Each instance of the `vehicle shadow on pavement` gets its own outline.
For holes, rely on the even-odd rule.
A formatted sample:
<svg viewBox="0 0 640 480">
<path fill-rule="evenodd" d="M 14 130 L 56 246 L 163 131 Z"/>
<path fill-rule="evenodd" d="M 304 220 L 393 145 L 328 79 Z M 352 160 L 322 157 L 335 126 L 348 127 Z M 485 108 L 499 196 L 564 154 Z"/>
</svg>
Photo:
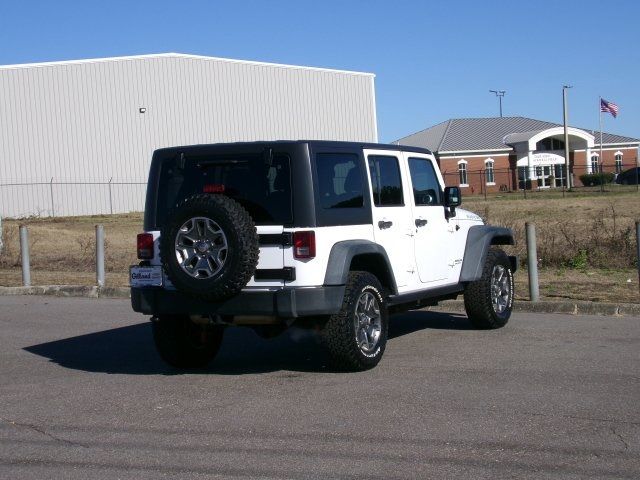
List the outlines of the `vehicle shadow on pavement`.
<svg viewBox="0 0 640 480">
<path fill-rule="evenodd" d="M 466 315 L 459 313 L 448 313 L 425 311 L 413 311 L 392 316 L 389 327 L 389 339 L 391 339 L 412 333 L 417 331 L 426 329 L 445 330 L 474 330 Z"/>
<path fill-rule="evenodd" d="M 83 371 L 116 374 L 143 375 L 211 374 L 234 375 L 263 373 L 283 370 L 305 372 L 332 372 L 328 358 L 315 332 L 293 328 L 272 339 L 261 339 L 252 329 L 239 327 L 227 329 L 221 350 L 216 358 L 207 369 L 183 371 L 167 366 L 159 357 L 153 344 L 150 322 L 112 329 L 25 347 L 26 351 L 45 358 L 65 368 Z M 391 317 L 389 340 L 426 329 L 441 329 L 464 330 L 471 328 L 465 316 L 434 312 L 411 312 Z"/>
</svg>

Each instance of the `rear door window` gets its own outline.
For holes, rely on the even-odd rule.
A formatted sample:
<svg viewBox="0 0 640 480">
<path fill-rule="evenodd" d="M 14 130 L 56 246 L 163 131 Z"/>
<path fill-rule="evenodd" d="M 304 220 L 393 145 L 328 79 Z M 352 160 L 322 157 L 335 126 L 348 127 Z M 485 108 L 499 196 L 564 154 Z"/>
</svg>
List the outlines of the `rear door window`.
<svg viewBox="0 0 640 480">
<path fill-rule="evenodd" d="M 402 182 L 397 158 L 393 156 L 371 155 L 368 158 L 369 172 L 371 179 L 373 197 L 375 206 L 400 206 L 404 205 Z"/>
</svg>

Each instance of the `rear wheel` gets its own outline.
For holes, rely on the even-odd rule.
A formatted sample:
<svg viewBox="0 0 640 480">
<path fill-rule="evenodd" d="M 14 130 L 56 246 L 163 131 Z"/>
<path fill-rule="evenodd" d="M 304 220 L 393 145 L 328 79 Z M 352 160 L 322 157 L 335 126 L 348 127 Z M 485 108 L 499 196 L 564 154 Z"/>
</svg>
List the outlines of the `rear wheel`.
<svg viewBox="0 0 640 480">
<path fill-rule="evenodd" d="M 168 364 L 178 368 L 203 368 L 216 356 L 220 348 L 224 332 L 224 326 L 193 323 L 188 316 L 160 316 L 154 318 L 152 324 L 155 346 L 162 359 Z"/>
<path fill-rule="evenodd" d="M 500 249 L 490 249 L 487 255 L 481 278 L 467 286 L 464 295 L 465 310 L 470 321 L 476 328 L 485 329 L 494 329 L 502 327 L 507 323 L 511 315 L 513 305 L 514 285 L 512 268 L 508 256 Z"/>
<path fill-rule="evenodd" d="M 374 367 L 380 361 L 386 346 L 388 331 L 388 314 L 386 304 L 382 292 L 382 287 L 377 278 L 368 272 L 351 272 L 349 275 L 342 307 L 339 313 L 332 315 L 324 326 L 323 337 L 335 367 L 345 370 L 358 371 Z"/>
</svg>

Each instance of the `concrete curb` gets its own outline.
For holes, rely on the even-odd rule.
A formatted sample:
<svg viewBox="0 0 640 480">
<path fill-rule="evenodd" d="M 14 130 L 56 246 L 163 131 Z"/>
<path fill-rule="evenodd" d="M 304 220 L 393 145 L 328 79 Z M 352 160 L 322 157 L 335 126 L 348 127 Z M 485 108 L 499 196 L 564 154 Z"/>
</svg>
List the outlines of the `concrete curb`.
<svg viewBox="0 0 640 480">
<path fill-rule="evenodd" d="M 61 297 L 75 297 L 98 298 L 130 298 L 130 289 L 126 287 L 108 287 L 86 286 L 64 285 L 48 285 L 46 286 L 16 287 L 0 287 L 0 296 L 27 295 L 43 295 Z"/>
<path fill-rule="evenodd" d="M 640 304 L 619 304 L 577 301 L 542 301 L 533 303 L 529 301 L 520 300 L 514 303 L 514 312 L 545 313 L 558 313 L 578 315 L 625 316 L 640 316 Z M 130 289 L 126 287 L 108 287 L 57 285 L 47 286 L 17 287 L 0 287 L 0 296 L 27 295 L 44 295 L 62 297 L 109 298 L 115 298 L 126 299 L 130 298 Z M 426 308 L 430 310 L 457 312 L 464 312 L 464 302 L 460 300 L 441 301 L 438 306 Z"/>
<path fill-rule="evenodd" d="M 622 316 L 640 316 L 640 304 L 632 304 L 622 303 L 618 304 L 593 302 L 572 300 L 560 301 L 546 301 L 532 302 L 524 300 L 519 300 L 514 303 L 514 312 L 542 313 L 556 313 L 578 315 Z M 447 311 L 456 312 L 464 312 L 464 302 L 461 300 L 449 300 L 438 303 L 440 305 L 433 307 L 429 307 L 429 310 Z"/>
</svg>

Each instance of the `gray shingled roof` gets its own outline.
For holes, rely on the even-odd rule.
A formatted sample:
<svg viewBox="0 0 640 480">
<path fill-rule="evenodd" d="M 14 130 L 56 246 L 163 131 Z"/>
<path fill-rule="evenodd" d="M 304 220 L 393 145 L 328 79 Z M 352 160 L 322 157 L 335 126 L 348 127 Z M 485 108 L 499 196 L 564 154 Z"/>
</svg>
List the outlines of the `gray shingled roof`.
<svg viewBox="0 0 640 480">
<path fill-rule="evenodd" d="M 473 118 L 451 119 L 429 128 L 399 139 L 397 143 L 404 145 L 422 147 L 438 152 L 455 151 L 468 151 L 498 149 L 504 149 L 511 150 L 511 148 L 503 143 L 503 139 L 507 134 L 545 130 L 563 125 L 524 117 L 491 117 L 489 118 Z M 634 143 L 640 143 L 638 139 L 603 132 L 603 144 Z M 599 132 L 583 129 L 588 133 L 594 135 L 596 144 L 600 142 Z"/>
</svg>

